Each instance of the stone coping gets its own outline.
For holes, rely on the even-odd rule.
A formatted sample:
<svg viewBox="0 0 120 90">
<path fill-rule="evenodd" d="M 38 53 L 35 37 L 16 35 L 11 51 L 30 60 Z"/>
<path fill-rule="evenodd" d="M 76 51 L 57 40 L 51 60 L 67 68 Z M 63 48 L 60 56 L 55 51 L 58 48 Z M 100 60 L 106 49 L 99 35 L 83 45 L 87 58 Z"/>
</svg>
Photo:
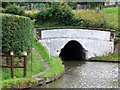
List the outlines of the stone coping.
<svg viewBox="0 0 120 90">
<path fill-rule="evenodd" d="M 111 29 L 98 28 L 92 28 L 80 27 L 50 27 L 48 28 L 34 28 L 37 30 L 46 30 L 59 29 L 78 29 L 91 30 L 95 30 L 104 31 L 115 32 L 115 30 Z"/>
<path fill-rule="evenodd" d="M 12 90 L 11 89 L 15 90 L 13 89 L 17 90 L 21 90 L 30 89 L 34 89 L 36 87 L 48 84 L 48 83 L 53 82 L 62 77 L 64 72 L 63 70 L 63 72 L 53 77 L 43 78 L 36 78 L 35 77 L 36 81 L 35 83 L 30 83 L 24 82 L 26 83 L 22 82 L 18 84 L 14 84 L 16 85 L 11 86 L 8 88 L 4 88 L 1 90 L 5 90 L 7 89 L 10 90 L 8 89 Z"/>
<path fill-rule="evenodd" d="M 34 88 L 38 86 L 46 85 L 47 84 L 55 81 L 63 76 L 64 70 L 63 72 L 59 74 L 54 77 L 42 78 L 35 78 L 37 81 L 38 82 L 34 84 L 29 87 L 30 88 Z"/>
</svg>

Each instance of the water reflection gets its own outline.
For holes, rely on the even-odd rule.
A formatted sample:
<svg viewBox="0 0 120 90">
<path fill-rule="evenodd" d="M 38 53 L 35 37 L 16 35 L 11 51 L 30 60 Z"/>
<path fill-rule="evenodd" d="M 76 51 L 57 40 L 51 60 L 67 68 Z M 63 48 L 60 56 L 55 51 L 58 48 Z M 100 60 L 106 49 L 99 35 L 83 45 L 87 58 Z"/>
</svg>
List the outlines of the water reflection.
<svg viewBox="0 0 120 90">
<path fill-rule="evenodd" d="M 68 75 L 72 75 L 76 73 L 73 72 L 79 67 L 77 66 L 81 67 L 83 63 L 84 64 L 86 63 L 83 61 L 78 61 L 74 60 L 76 61 L 65 61 L 64 60 L 65 70 L 64 74 Z M 72 67 L 72 68 L 71 69 L 71 67 Z"/>
<path fill-rule="evenodd" d="M 42 88 L 117 88 L 118 86 L 118 65 L 120 64 L 116 63 L 112 63 L 96 62 L 88 62 L 72 61 L 65 61 L 64 63 L 66 68 L 63 77 L 56 81 L 51 83 L 44 86 L 39 87 Z"/>
</svg>

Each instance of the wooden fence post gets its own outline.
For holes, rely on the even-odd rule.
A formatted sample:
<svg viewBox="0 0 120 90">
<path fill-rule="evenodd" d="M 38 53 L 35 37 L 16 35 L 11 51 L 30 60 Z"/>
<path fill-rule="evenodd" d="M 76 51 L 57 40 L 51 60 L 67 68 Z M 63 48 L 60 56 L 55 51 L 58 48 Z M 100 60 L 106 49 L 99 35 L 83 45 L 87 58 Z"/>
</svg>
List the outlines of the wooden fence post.
<svg viewBox="0 0 120 90">
<path fill-rule="evenodd" d="M 24 50 L 24 77 L 26 77 L 27 64 L 26 62 L 28 62 L 26 60 L 27 54 L 26 50 L 25 52 Z"/>
<path fill-rule="evenodd" d="M 10 65 L 11 63 L 10 69 L 11 67 L 11 77 L 14 78 L 14 52 L 12 52 L 10 53 L 11 57 L 11 62 Z"/>
<path fill-rule="evenodd" d="M 27 65 L 26 60 L 26 56 L 24 56 L 24 77 L 26 77 L 26 70 L 27 68 L 26 65 L 27 67 L 26 63 Z"/>
</svg>

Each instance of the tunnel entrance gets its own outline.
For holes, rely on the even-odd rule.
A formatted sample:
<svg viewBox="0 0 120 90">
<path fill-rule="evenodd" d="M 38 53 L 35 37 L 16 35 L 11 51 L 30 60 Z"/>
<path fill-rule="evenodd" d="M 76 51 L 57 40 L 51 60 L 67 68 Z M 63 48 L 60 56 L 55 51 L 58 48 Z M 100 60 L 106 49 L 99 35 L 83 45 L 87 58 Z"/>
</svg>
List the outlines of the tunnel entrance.
<svg viewBox="0 0 120 90">
<path fill-rule="evenodd" d="M 59 57 L 63 60 L 85 60 L 86 58 L 85 50 L 80 43 L 74 40 L 69 41 L 61 50 L 61 54 L 60 52 Z"/>
</svg>

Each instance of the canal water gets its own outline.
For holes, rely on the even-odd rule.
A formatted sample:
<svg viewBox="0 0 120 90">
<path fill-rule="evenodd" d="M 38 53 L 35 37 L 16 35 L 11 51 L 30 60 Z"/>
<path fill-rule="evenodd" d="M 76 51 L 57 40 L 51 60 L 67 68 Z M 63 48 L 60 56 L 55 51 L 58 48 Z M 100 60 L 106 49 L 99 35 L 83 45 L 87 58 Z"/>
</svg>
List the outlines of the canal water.
<svg viewBox="0 0 120 90">
<path fill-rule="evenodd" d="M 118 88 L 119 84 L 118 79 L 120 78 L 119 75 L 119 68 L 118 70 L 119 64 L 117 63 L 99 62 L 89 62 L 73 61 L 66 61 L 64 62 L 65 66 L 65 71 L 63 76 L 59 79 L 54 82 L 48 84 L 44 86 L 39 86 L 36 88 Z"/>
</svg>

